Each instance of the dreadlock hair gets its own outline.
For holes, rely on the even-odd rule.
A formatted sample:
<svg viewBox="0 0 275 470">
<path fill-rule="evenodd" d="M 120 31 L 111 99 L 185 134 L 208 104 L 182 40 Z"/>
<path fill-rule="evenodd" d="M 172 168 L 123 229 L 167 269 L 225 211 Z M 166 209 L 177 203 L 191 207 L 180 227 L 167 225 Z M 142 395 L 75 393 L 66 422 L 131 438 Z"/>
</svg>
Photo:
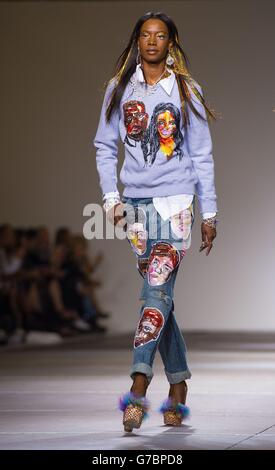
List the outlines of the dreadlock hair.
<svg viewBox="0 0 275 470">
<path fill-rule="evenodd" d="M 109 104 L 106 110 L 106 121 L 109 122 L 112 114 L 119 106 L 125 88 L 136 68 L 136 59 L 138 51 L 138 40 L 143 23 L 149 19 L 158 19 L 164 22 L 167 26 L 169 34 L 169 39 L 172 43 L 172 47 L 169 51 L 173 58 L 174 62 L 171 67 L 175 75 L 179 90 L 183 116 L 183 125 L 185 126 L 190 123 L 188 111 L 186 104 L 188 103 L 191 109 L 199 119 L 210 121 L 210 118 L 217 120 L 216 112 L 207 105 L 205 100 L 195 85 L 196 81 L 193 79 L 189 70 L 189 61 L 179 42 L 179 37 L 177 28 L 173 20 L 167 14 L 160 12 L 148 12 L 138 19 L 129 40 L 128 44 L 117 60 L 115 66 L 115 72 L 113 77 L 104 84 L 105 90 L 113 79 L 116 83 L 111 95 Z M 206 118 L 199 113 L 192 103 L 190 93 L 187 83 L 204 108 L 206 113 Z"/>
</svg>

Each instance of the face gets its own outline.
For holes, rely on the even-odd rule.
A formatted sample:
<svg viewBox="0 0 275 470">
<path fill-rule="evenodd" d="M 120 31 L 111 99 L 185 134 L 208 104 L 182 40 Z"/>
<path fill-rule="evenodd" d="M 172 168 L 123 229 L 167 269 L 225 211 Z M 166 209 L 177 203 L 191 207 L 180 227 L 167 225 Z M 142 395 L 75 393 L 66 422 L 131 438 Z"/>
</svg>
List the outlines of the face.
<svg viewBox="0 0 275 470">
<path fill-rule="evenodd" d="M 161 312 L 156 308 L 145 307 L 137 328 L 134 341 L 134 347 L 138 347 L 143 345 L 149 342 L 157 339 L 164 324 L 164 318 Z"/>
<path fill-rule="evenodd" d="M 184 238 L 182 239 L 186 240 L 190 233 L 191 227 L 192 218 L 191 217 L 191 213 L 189 209 L 185 209 L 171 217 L 171 227 L 173 231 L 179 238 Z"/>
<path fill-rule="evenodd" d="M 133 100 L 128 102 L 123 105 L 124 115 L 124 121 L 127 131 L 127 135 L 132 139 L 137 141 L 141 140 L 145 131 L 147 127 L 148 118 L 148 114 L 145 112 L 145 108 L 144 103 L 137 101 Z"/>
<path fill-rule="evenodd" d="M 171 273 L 174 268 L 172 260 L 170 256 L 169 255 L 165 256 L 159 256 L 155 255 L 148 268 L 148 281 L 150 285 L 160 285 L 166 282 L 168 279 Z"/>
<path fill-rule="evenodd" d="M 140 50 L 140 54 L 143 60 L 149 63 L 158 63 L 165 59 L 170 42 L 169 37 L 168 29 L 166 25 L 162 20 L 156 19 L 149 19 L 143 23 L 140 32 L 138 43 Z M 147 50 L 151 48 L 155 50 L 155 52 L 150 52 Z"/>
<path fill-rule="evenodd" d="M 127 232 L 127 236 L 135 252 L 140 255 L 144 254 L 146 250 L 146 244 L 148 236 L 147 232 L 144 228 L 143 224 L 141 223 L 136 223 L 132 224 L 129 224 Z"/>
<path fill-rule="evenodd" d="M 167 110 L 167 111 L 164 112 L 158 115 L 157 120 L 157 127 L 159 134 L 160 135 L 162 139 L 166 139 L 172 136 L 173 136 L 174 133 L 176 129 L 176 125 L 174 117 L 171 112 Z"/>
</svg>

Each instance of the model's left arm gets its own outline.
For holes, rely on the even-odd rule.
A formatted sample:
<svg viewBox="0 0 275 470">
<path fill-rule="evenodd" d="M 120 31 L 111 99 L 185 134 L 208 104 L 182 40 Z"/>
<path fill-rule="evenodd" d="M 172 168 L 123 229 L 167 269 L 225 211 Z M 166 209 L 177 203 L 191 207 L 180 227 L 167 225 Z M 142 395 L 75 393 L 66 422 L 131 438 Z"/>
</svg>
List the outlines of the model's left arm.
<svg viewBox="0 0 275 470">
<path fill-rule="evenodd" d="M 217 213 L 217 199 L 215 187 L 214 171 L 213 148 L 211 136 L 208 121 L 204 121 L 197 117 L 188 106 L 190 124 L 186 129 L 186 142 L 188 152 L 193 164 L 194 169 L 197 175 L 198 179 L 196 186 L 196 191 L 199 201 L 200 211 L 203 217 L 205 213 Z M 204 118 L 206 118 L 206 112 L 203 106 L 189 87 L 193 105 Z M 196 82 L 196 86 L 203 97 L 202 88 Z"/>
</svg>

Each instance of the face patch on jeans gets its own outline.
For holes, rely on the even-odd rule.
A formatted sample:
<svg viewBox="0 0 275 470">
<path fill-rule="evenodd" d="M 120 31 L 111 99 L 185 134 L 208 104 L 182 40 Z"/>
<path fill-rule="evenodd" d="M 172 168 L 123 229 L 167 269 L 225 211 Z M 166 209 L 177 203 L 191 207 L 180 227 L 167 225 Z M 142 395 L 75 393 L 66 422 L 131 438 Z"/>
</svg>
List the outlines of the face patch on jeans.
<svg viewBox="0 0 275 470">
<path fill-rule="evenodd" d="M 160 310 L 154 307 L 145 307 L 141 317 L 135 334 L 134 343 L 134 347 L 136 348 L 148 343 L 149 342 L 154 341 L 158 338 L 161 331 L 164 325 L 164 319 L 163 315 Z"/>
<path fill-rule="evenodd" d="M 147 272 L 148 266 L 148 264 L 149 258 L 145 257 L 147 258 L 139 258 L 137 261 L 137 268 L 140 273 L 144 278 Z"/>
<path fill-rule="evenodd" d="M 146 229 L 146 214 L 144 210 L 140 207 L 131 207 L 126 216 L 127 227 L 126 231 L 126 235 L 130 243 L 132 248 L 137 255 L 143 255 L 146 251 L 147 245 L 148 233 Z"/>
<path fill-rule="evenodd" d="M 181 248 L 184 252 L 185 255 L 185 251 L 190 248 L 191 244 L 191 231 L 187 239 L 183 239 L 182 241 L 182 245 Z"/>
<path fill-rule="evenodd" d="M 164 242 L 158 242 L 153 245 L 149 258 L 147 276 L 148 274 L 148 283 L 154 286 L 163 284 L 168 281 L 172 272 L 178 265 L 182 257 L 183 253 L 170 243 Z"/>
<path fill-rule="evenodd" d="M 191 208 L 187 208 L 182 210 L 178 213 L 170 217 L 172 233 L 173 232 L 178 238 L 183 238 L 183 240 L 187 240 L 191 232 L 192 220 L 192 215 L 190 209 Z"/>
<path fill-rule="evenodd" d="M 185 249 L 184 245 L 182 245 L 182 249 L 179 249 L 181 259 L 185 256 L 186 252 L 186 247 Z M 185 241 L 182 242 L 185 243 Z"/>
</svg>

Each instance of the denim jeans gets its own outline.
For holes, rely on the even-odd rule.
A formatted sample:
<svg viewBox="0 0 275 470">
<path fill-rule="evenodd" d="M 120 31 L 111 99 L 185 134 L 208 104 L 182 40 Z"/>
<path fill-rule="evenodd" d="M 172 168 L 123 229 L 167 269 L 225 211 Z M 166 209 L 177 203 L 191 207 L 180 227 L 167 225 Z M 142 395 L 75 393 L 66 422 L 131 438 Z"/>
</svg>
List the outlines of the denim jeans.
<svg viewBox="0 0 275 470">
<path fill-rule="evenodd" d="M 143 283 L 140 298 L 143 302 L 139 312 L 139 318 L 133 342 L 133 362 L 130 372 L 130 377 L 134 379 L 134 372 L 146 374 L 149 384 L 153 377 L 153 362 L 158 348 L 163 362 L 165 374 L 170 384 L 178 383 L 192 376 L 187 364 L 186 352 L 186 345 L 176 320 L 174 309 L 174 286 L 180 264 L 191 244 L 191 234 L 194 221 L 195 196 L 190 207 L 164 221 L 153 205 L 152 198 L 133 198 L 122 196 L 122 200 L 126 213 L 126 231 L 127 239 L 136 257 L 136 266 L 143 279 Z"/>
</svg>

